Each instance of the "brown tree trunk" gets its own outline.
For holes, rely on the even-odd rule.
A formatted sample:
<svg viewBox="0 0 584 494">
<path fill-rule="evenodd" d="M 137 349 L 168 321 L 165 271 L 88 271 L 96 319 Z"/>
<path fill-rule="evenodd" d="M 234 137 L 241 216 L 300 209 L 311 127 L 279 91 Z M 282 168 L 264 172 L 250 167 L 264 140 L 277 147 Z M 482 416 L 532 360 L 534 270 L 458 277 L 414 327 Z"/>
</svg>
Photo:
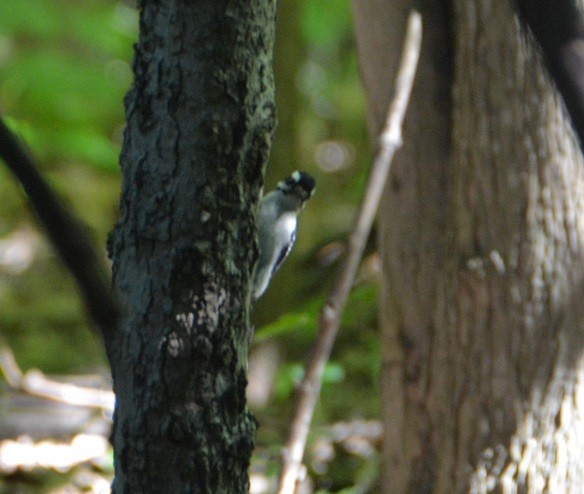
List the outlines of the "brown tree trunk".
<svg viewBox="0 0 584 494">
<path fill-rule="evenodd" d="M 584 315 L 580 302 L 582 295 L 584 225 L 581 214 L 584 186 L 581 155 L 557 97 L 532 46 L 524 39 L 508 2 L 454 0 L 451 13 L 449 2 L 420 2 L 425 25 L 423 57 L 404 134 L 406 144 L 392 173 L 379 222 L 384 275 L 381 319 L 384 340 L 385 492 L 581 492 L 584 472 L 581 365 Z M 387 107 L 382 91 L 371 89 L 378 85 L 390 91 L 386 66 L 394 67 L 409 2 L 354 2 L 358 40 L 366 88 L 370 99 L 371 130 L 377 132 L 383 115 L 375 109 Z"/>
<path fill-rule="evenodd" d="M 247 354 L 252 331 L 249 318 L 253 267 L 257 258 L 255 210 L 275 123 L 272 58 L 275 18 L 274 0 L 228 1 L 141 0 L 140 37 L 134 60 L 135 82 L 126 99 L 127 125 L 121 159 L 123 178 L 120 219 L 111 239 L 114 282 L 126 310 L 113 339 L 106 342 L 113 373 L 116 402 L 112 439 L 115 455 L 114 493 L 198 493 L 229 494 L 249 492 L 248 468 L 257 424 L 246 406 Z"/>
</svg>

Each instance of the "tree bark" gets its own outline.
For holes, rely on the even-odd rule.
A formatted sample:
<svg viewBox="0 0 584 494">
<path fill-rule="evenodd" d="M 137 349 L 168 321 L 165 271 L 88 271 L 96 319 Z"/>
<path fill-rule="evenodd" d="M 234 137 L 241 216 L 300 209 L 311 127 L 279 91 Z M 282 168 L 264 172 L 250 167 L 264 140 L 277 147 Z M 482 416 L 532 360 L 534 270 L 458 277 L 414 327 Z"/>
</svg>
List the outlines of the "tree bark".
<svg viewBox="0 0 584 494">
<path fill-rule="evenodd" d="M 542 50 L 547 67 L 565 103 L 573 125 L 582 147 L 584 143 L 584 72 L 582 68 L 584 64 L 584 13 L 581 8 L 581 0 L 515 0 L 515 4 L 522 19 L 527 25 L 537 40 Z"/>
<path fill-rule="evenodd" d="M 245 395 L 248 346 L 252 331 L 249 320 L 250 294 L 257 251 L 254 213 L 275 123 L 272 65 L 275 7 L 274 0 L 226 1 L 142 0 L 139 37 L 134 60 L 135 82 L 125 101 L 128 121 L 121 158 L 123 177 L 121 216 L 110 241 L 115 286 L 127 310 L 113 340 L 106 342 L 117 398 L 113 435 L 116 476 L 112 490 L 117 493 L 172 493 L 176 492 L 243 493 L 250 489 L 247 472 L 257 423 L 247 409 Z"/>
<path fill-rule="evenodd" d="M 454 0 L 450 16 L 448 2 L 442 2 L 443 15 L 436 15 L 436 3 L 420 2 L 425 25 L 421 72 L 413 95 L 400 165 L 395 167 L 379 221 L 384 274 L 381 319 L 384 340 L 385 492 L 581 492 L 584 478 L 582 355 L 584 316 L 580 301 L 582 296 L 584 225 L 581 214 L 584 183 L 582 158 L 566 115 L 537 54 L 522 32 L 509 2 Z M 409 2 L 377 1 L 377 13 L 354 1 L 358 39 L 371 106 L 384 106 L 370 89 L 372 79 L 383 85 L 385 69 L 378 66 L 363 40 L 372 32 L 379 36 L 376 44 L 385 52 L 399 46 L 389 33 L 402 31 Z M 382 31 L 371 27 L 383 16 L 395 23 Z M 454 54 L 452 87 L 448 87 L 448 53 Z M 444 104 L 451 101 L 451 122 Z M 373 132 L 378 118 L 370 111 Z"/>
</svg>

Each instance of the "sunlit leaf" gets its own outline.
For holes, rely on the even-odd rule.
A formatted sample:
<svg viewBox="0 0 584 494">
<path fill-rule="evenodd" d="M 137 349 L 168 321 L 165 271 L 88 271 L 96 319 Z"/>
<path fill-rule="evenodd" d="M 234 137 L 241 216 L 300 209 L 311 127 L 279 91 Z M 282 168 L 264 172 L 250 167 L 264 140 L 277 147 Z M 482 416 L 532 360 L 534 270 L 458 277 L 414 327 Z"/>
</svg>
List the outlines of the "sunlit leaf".
<svg viewBox="0 0 584 494">
<path fill-rule="evenodd" d="M 283 315 L 276 321 L 263 327 L 257 331 L 254 338 L 254 342 L 259 343 L 267 339 L 276 337 L 295 331 L 307 331 L 315 327 L 316 313 L 312 313 L 307 311 L 301 311 Z"/>
</svg>

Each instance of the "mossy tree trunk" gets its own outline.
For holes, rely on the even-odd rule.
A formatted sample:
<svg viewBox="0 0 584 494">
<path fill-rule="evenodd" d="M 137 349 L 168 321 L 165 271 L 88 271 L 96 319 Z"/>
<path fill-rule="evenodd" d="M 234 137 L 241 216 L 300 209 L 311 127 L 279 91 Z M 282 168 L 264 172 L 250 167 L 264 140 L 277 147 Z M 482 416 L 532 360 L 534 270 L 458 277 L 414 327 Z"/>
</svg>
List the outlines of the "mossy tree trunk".
<svg viewBox="0 0 584 494">
<path fill-rule="evenodd" d="M 123 186 L 120 219 L 110 241 L 115 286 L 124 301 L 125 313 L 113 339 L 106 342 L 117 399 L 113 435 L 116 476 L 112 489 L 117 493 L 248 493 L 249 484 L 247 470 L 254 442 L 255 420 L 247 410 L 245 398 L 247 355 L 251 332 L 249 314 L 252 273 L 257 254 L 254 205 L 257 201 L 275 122 L 272 65 L 275 0 L 226 1 L 145 0 L 141 1 L 140 36 L 134 59 L 135 82 L 126 99 L 127 126 L 122 153 Z"/>
<path fill-rule="evenodd" d="M 584 394 L 582 352 L 584 346 L 583 265 L 584 229 L 584 164 L 568 121 L 534 48 L 522 33 L 509 3 L 486 0 L 423 1 L 415 3 L 425 17 L 423 58 L 403 136 L 406 143 L 393 170 L 379 218 L 380 244 L 384 273 L 381 318 L 384 348 L 385 492 L 530 492 L 581 493 L 584 477 Z M 378 133 L 393 76 L 384 66 L 394 66 L 411 1 L 378 0 L 369 4 L 353 2 L 365 84 L 369 96 L 371 130 Z"/>
</svg>

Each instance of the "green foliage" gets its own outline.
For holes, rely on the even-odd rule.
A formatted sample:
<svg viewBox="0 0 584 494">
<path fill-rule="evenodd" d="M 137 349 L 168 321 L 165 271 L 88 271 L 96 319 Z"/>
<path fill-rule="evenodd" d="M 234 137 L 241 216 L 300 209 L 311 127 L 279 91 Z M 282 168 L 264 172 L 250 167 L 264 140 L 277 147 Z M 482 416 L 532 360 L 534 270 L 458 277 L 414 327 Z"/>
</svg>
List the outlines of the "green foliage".
<svg viewBox="0 0 584 494">
<path fill-rule="evenodd" d="M 340 50 L 347 43 L 351 41 L 353 28 L 350 7 L 350 2 L 346 0 L 312 0 L 303 2 L 302 8 L 301 23 L 302 33 L 311 45 L 330 52 Z"/>
<path fill-rule="evenodd" d="M 284 314 L 278 319 L 272 323 L 265 325 L 255 334 L 254 341 L 256 343 L 260 343 L 270 338 L 281 336 L 294 331 L 305 332 L 314 327 L 315 317 L 315 311 L 314 311 L 316 304 L 312 304 L 311 310 L 296 312 L 292 312 Z"/>
<path fill-rule="evenodd" d="M 62 0 L 3 0 L 0 5 L 0 106 L 8 124 L 24 138 L 52 183 L 96 231 L 96 239 L 102 245 L 115 220 L 120 178 L 110 172 L 117 171 L 121 129 L 124 123 L 122 100 L 131 83 L 130 59 L 137 32 L 137 12 L 122 2 Z M 89 370 L 105 361 L 99 337 L 89 331 L 85 314 L 75 284 L 48 248 L 43 245 L 30 269 L 20 274 L 9 274 L 0 267 L 0 331 L 15 351 L 20 364 L 25 368 L 38 367 L 49 373 Z M 25 205 L 24 197 L 3 164 L 0 168 L 0 239 L 11 232 L 35 228 L 33 219 Z"/>
<path fill-rule="evenodd" d="M 137 34 L 137 16 L 135 11 L 124 4 L 101 1 L 61 1 L 32 0 L 25 2 L 14 0 L 3 0 L 0 10 L 0 103 L 18 130 L 22 129 L 36 155 L 44 162 L 61 160 L 78 161 L 116 171 L 119 142 L 116 132 L 123 124 L 123 110 L 121 101 L 131 82 L 130 60 L 132 52 L 132 44 Z"/>
</svg>

